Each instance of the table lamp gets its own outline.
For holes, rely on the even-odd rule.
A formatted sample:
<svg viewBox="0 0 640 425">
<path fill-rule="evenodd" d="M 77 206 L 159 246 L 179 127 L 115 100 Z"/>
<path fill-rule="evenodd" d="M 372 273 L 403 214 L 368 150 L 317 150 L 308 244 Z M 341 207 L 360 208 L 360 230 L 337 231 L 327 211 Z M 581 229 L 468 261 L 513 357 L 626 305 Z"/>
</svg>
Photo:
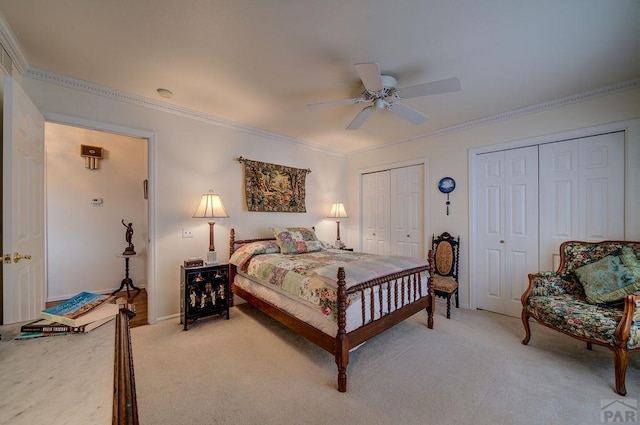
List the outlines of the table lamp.
<svg viewBox="0 0 640 425">
<path fill-rule="evenodd" d="M 349 218 L 344 207 L 343 203 L 339 202 L 332 203 L 330 214 L 326 217 L 336 219 L 337 227 L 337 236 L 336 240 L 335 247 L 339 249 L 344 248 L 345 246 L 340 239 L 340 218 Z"/>
<path fill-rule="evenodd" d="M 213 191 L 209 191 L 209 193 L 203 194 L 198 207 L 193 215 L 193 218 L 227 218 L 229 217 L 218 194 L 214 194 Z M 208 223 L 210 228 L 209 241 L 209 251 L 208 249 L 206 265 L 217 264 L 217 258 L 214 241 L 214 221 L 210 220 Z"/>
</svg>

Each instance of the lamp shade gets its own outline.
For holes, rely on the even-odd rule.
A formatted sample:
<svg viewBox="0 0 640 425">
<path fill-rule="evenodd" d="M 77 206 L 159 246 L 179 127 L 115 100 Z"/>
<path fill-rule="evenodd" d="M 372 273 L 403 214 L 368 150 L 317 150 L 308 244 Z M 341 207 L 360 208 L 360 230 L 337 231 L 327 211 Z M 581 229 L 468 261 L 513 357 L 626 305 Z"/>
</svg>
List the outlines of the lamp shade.
<svg viewBox="0 0 640 425">
<path fill-rule="evenodd" d="M 199 205 L 193 215 L 193 218 L 225 218 L 229 217 L 226 211 L 219 195 L 213 193 L 211 190 L 209 193 L 203 194 Z"/>
<path fill-rule="evenodd" d="M 344 207 L 343 203 L 339 202 L 336 202 L 332 204 L 331 210 L 328 216 L 326 217 L 331 218 L 348 218 L 348 216 Z"/>
</svg>

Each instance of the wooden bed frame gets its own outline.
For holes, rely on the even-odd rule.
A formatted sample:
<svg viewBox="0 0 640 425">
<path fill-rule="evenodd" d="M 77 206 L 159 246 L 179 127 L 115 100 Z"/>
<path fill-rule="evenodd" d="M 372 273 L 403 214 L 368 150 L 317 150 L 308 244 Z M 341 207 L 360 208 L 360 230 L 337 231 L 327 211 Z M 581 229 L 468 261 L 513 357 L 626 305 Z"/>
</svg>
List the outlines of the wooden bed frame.
<svg viewBox="0 0 640 425">
<path fill-rule="evenodd" d="M 350 350 L 423 309 L 428 312 L 428 328 L 432 329 L 435 305 L 432 284 L 433 266 L 432 250 L 429 250 L 429 265 L 394 273 L 362 283 L 347 289 L 346 288 L 344 267 L 339 267 L 337 275 L 338 292 L 337 297 L 337 319 L 338 331 L 336 337 L 332 337 L 292 315 L 238 287 L 233 284 L 237 267 L 229 263 L 229 284 L 232 292 L 250 304 L 302 336 L 334 355 L 338 370 L 338 390 L 345 393 L 347 386 L 347 377 L 346 373 Z M 373 301 L 369 312 L 365 312 L 365 302 L 362 303 L 363 326 L 346 333 L 346 320 L 347 296 L 359 292 L 364 301 L 365 291 L 401 278 L 402 283 L 394 285 L 395 291 L 387 291 L 387 300 L 383 300 L 382 291 L 376 291 L 379 295 L 379 305 L 393 306 L 394 310 L 389 313 L 380 311 L 380 318 L 366 323 L 366 318 L 373 316 Z M 253 242 L 275 240 L 275 238 L 264 238 L 235 240 L 235 231 L 232 227 L 230 231 L 230 256 L 236 250 L 236 246 Z M 421 275 L 423 271 L 428 271 L 427 294 L 422 294 Z M 410 300 L 412 292 L 419 297 L 415 302 L 405 302 L 405 291 L 408 291 Z M 373 300 L 374 291 L 370 291 L 368 295 Z M 390 295 L 395 292 L 395 296 Z"/>
</svg>

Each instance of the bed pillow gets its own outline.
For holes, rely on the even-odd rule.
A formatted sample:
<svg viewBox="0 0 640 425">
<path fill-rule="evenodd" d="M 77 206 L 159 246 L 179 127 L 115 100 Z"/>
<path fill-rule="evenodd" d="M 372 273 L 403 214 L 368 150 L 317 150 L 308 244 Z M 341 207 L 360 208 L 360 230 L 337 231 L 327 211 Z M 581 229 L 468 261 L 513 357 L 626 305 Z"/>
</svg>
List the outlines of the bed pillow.
<svg viewBox="0 0 640 425">
<path fill-rule="evenodd" d="M 597 304 L 615 302 L 623 299 L 626 295 L 634 293 L 640 289 L 639 281 L 631 270 L 625 265 L 620 255 L 622 251 L 618 251 L 599 260 L 576 269 L 575 272 L 584 289 L 588 303 Z"/>
<path fill-rule="evenodd" d="M 296 254 L 326 250 L 326 244 L 323 242 L 317 239 L 315 232 L 311 229 L 302 227 L 275 227 L 271 229 L 273 232 L 282 254 Z"/>
<path fill-rule="evenodd" d="M 243 245 L 234 252 L 229 260 L 231 264 L 235 265 L 244 271 L 249 261 L 254 255 L 276 253 L 280 252 L 280 248 L 275 241 L 258 241 Z"/>
</svg>

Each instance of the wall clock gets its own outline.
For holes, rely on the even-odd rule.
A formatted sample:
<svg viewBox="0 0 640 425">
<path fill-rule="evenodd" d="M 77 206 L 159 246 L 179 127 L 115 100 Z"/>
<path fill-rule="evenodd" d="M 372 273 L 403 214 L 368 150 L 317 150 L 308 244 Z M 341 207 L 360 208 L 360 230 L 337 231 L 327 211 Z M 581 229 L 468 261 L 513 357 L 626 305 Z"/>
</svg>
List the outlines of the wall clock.
<svg viewBox="0 0 640 425">
<path fill-rule="evenodd" d="M 449 194 L 455 189 L 456 185 L 455 180 L 450 177 L 443 177 L 438 183 L 438 188 L 442 194 L 443 193 L 447 195 L 446 208 L 446 214 L 449 215 L 449 204 L 450 206 Z"/>
</svg>

